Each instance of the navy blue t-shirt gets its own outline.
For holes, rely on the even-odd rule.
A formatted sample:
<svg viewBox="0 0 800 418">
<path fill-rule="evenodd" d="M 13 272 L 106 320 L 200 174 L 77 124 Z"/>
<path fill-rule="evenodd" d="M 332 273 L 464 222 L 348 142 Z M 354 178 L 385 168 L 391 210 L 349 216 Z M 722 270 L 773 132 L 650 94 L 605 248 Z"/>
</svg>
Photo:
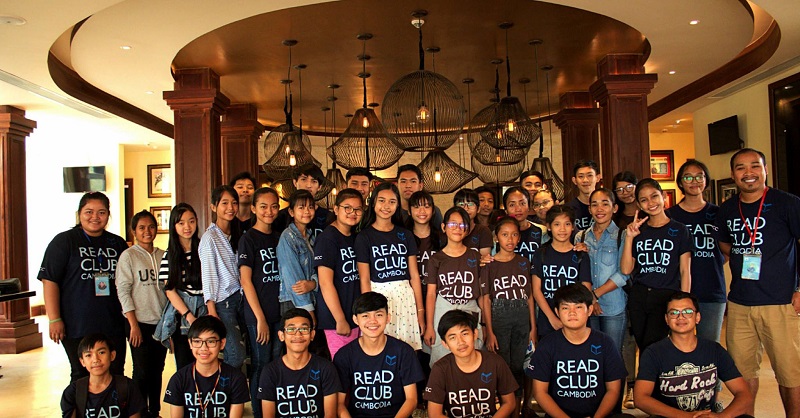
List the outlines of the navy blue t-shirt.
<svg viewBox="0 0 800 418">
<path fill-rule="evenodd" d="M 591 215 L 589 211 L 589 206 L 580 201 L 576 196 L 567 205 L 571 207 L 575 210 L 575 220 L 574 222 L 575 230 L 583 230 L 589 227 L 591 223 L 592 219 Z"/>
<path fill-rule="evenodd" d="M 493 242 L 492 233 L 487 226 L 477 224 L 471 232 L 464 238 L 463 243 L 469 248 L 474 249 L 479 252 L 483 248 L 492 248 Z"/>
<path fill-rule="evenodd" d="M 285 364 L 282 358 L 277 359 L 266 366 L 261 375 L 258 390 L 258 399 L 276 402 L 276 416 L 287 418 L 325 418 L 324 397 L 341 392 L 341 386 L 335 366 L 331 362 L 316 355 L 312 354 L 308 364 L 300 370 L 291 370 Z"/>
<path fill-rule="evenodd" d="M 164 402 L 169 404 L 183 407 L 184 418 L 189 418 L 211 416 L 218 417 L 229 416 L 231 405 L 236 404 L 244 404 L 250 400 L 250 394 L 247 383 L 247 379 L 241 371 L 225 363 L 221 363 L 221 371 L 207 377 L 194 373 L 194 362 L 178 370 L 170 379 L 164 397 Z M 205 404 L 205 414 L 201 414 L 201 408 Z"/>
<path fill-rule="evenodd" d="M 280 306 L 278 299 L 280 288 L 280 277 L 276 252 L 279 236 L 274 230 L 269 234 L 265 234 L 251 227 L 239 241 L 238 254 L 238 267 L 245 266 L 252 268 L 252 281 L 256 291 L 261 308 L 269 325 L 277 322 L 281 319 Z M 257 321 L 249 303 L 245 303 L 245 318 L 247 325 L 256 325 Z"/>
<path fill-rule="evenodd" d="M 529 228 L 525 230 L 520 230 L 520 239 L 515 249 L 515 252 L 525 258 L 532 262 L 534 254 L 543 243 L 543 237 L 544 235 L 542 230 L 537 224 L 531 224 Z"/>
<path fill-rule="evenodd" d="M 718 244 L 719 230 L 715 223 L 719 207 L 708 202 L 704 208 L 697 212 L 688 212 L 678 205 L 672 207 L 666 210 L 667 216 L 681 223 L 685 224 L 693 238 L 694 243 L 691 264 L 692 281 L 691 286 L 691 293 L 695 295 L 700 302 L 711 302 L 724 303 L 726 299 L 726 287 L 723 269 L 724 258 Z"/>
<path fill-rule="evenodd" d="M 652 227 L 645 223 L 640 227 L 640 234 L 633 238 L 632 254 L 635 262 L 631 276 L 634 282 L 651 288 L 680 290 L 680 255 L 692 251 L 692 239 L 685 225 L 674 220 L 670 220 L 667 224 L 656 228 Z"/>
<path fill-rule="evenodd" d="M 357 339 L 342 347 L 335 355 L 334 362 L 339 372 L 343 391 L 349 395 L 348 410 L 353 418 L 366 417 L 385 418 L 394 417 L 406 400 L 404 387 L 422 381 L 425 377 L 415 352 L 409 344 L 388 335 L 386 345 L 380 354 L 372 356 L 365 353 Z"/>
<path fill-rule="evenodd" d="M 605 334 L 597 330 L 591 330 L 589 337 L 583 343 L 576 345 L 567 340 L 562 332 L 554 332 L 544 337 L 537 346 L 526 373 L 530 378 L 543 382 L 549 382 L 548 393 L 565 413 L 572 417 L 592 417 L 597 410 L 606 392 L 605 383 L 625 378 L 627 374 L 621 355 L 614 342 Z"/>
<path fill-rule="evenodd" d="M 687 353 L 677 349 L 668 337 L 649 346 L 641 356 L 637 379 L 654 382 L 653 398 L 671 407 L 688 412 L 709 410 L 716 401 L 717 392 L 715 388 L 719 381 L 726 382 L 741 376 L 731 357 L 719 343 L 699 338 L 695 350 Z"/>
<path fill-rule="evenodd" d="M 130 379 L 123 376 L 119 376 L 128 380 L 127 385 L 126 405 L 120 405 L 120 398 L 116 386 L 116 379 L 112 379 L 109 385 L 101 392 L 96 394 L 89 392 L 86 398 L 86 402 L 84 410 L 86 418 L 117 417 L 122 418 L 126 418 L 138 413 L 146 412 L 147 406 L 136 384 Z M 77 399 L 77 386 L 76 382 L 72 382 L 64 391 L 62 395 L 61 402 L 62 417 L 69 418 L 73 417 L 73 413 L 77 418 L 83 418 L 78 414 Z"/>
<path fill-rule="evenodd" d="M 370 282 L 386 283 L 401 280 L 410 280 L 408 265 L 408 256 L 416 256 L 418 252 L 415 239 L 412 233 L 405 228 L 394 226 L 392 230 L 388 232 L 378 231 L 371 225 L 360 232 L 356 238 L 355 245 L 357 262 L 370 264 Z"/>
<path fill-rule="evenodd" d="M 720 241 L 731 244 L 730 265 L 732 276 L 729 299 L 738 304 L 749 306 L 772 305 L 782 305 L 791 303 L 792 294 L 798 282 L 797 267 L 797 242 L 800 237 L 800 198 L 773 188 L 768 188 L 756 232 L 754 228 L 761 200 L 751 203 L 742 203 L 741 207 L 746 223 L 739 212 L 739 194 L 722 203 L 717 219 L 717 225 L 720 229 Z M 759 280 L 743 280 L 741 276 L 744 254 L 753 252 L 750 236 L 745 225 L 756 234 L 754 250 L 756 254 L 761 254 L 761 267 Z"/>
<path fill-rule="evenodd" d="M 46 249 L 38 276 L 39 281 L 44 279 L 57 283 L 60 293 L 60 301 L 61 313 L 68 338 L 80 338 L 92 333 L 102 333 L 110 337 L 120 337 L 125 335 L 125 320 L 117 294 L 115 278 L 115 272 L 119 255 L 129 247 L 122 238 L 105 230 L 100 237 L 92 237 L 86 234 L 79 225 L 55 236 Z M 107 295 L 98 297 L 95 287 L 95 272 L 108 276 Z"/>
<path fill-rule="evenodd" d="M 555 250 L 551 245 L 544 245 L 534 255 L 531 265 L 531 274 L 538 276 L 541 280 L 541 290 L 551 309 L 555 310 L 553 297 L 556 290 L 563 286 L 579 282 L 585 282 L 591 284 L 591 266 L 588 254 L 571 250 L 563 253 Z M 554 331 L 546 315 L 540 312 L 537 316 L 537 334 L 543 336 Z M 543 257 L 541 251 L 545 251 Z"/>
<path fill-rule="evenodd" d="M 329 225 L 319 236 L 314 248 L 314 268 L 327 267 L 334 271 L 333 283 L 338 295 L 341 308 L 351 328 L 355 328 L 356 324 L 352 321 L 352 307 L 355 300 L 360 294 L 360 279 L 357 268 L 354 246 L 355 242 L 355 233 L 348 236 L 343 235 L 335 226 Z M 316 309 L 317 313 L 318 329 L 336 330 L 336 322 L 325 301 L 322 292 L 316 297 L 317 303 Z"/>
</svg>

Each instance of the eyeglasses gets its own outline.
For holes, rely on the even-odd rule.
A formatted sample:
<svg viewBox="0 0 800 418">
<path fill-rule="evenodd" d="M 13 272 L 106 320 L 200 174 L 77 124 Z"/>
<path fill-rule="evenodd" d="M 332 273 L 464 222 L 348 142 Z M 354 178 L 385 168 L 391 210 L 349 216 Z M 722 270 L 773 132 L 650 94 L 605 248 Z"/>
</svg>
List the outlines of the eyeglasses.
<svg viewBox="0 0 800 418">
<path fill-rule="evenodd" d="M 628 185 L 620 187 L 614 189 L 615 192 L 620 193 L 633 191 L 635 187 L 636 186 L 632 184 L 628 184 Z"/>
<path fill-rule="evenodd" d="M 308 327 L 302 327 L 298 328 L 290 327 L 289 328 L 285 328 L 284 331 L 286 334 L 293 335 L 297 334 L 298 332 L 302 335 L 308 335 L 311 331 L 312 330 Z"/>
<path fill-rule="evenodd" d="M 691 308 L 686 308 L 682 310 L 675 309 L 669 310 L 667 311 L 667 315 L 672 318 L 676 318 L 680 315 L 681 315 L 685 318 L 689 318 L 693 316 L 695 314 L 695 310 Z"/>
<path fill-rule="evenodd" d="M 457 229 L 466 230 L 467 226 L 466 224 L 457 222 L 447 222 L 446 225 L 447 228 L 453 230 L 453 229 Z"/>
<path fill-rule="evenodd" d="M 199 339 L 191 339 L 191 346 L 194 348 L 201 348 L 204 344 L 209 348 L 215 348 L 218 344 L 220 340 L 218 339 L 209 339 L 205 340 Z"/>
<path fill-rule="evenodd" d="M 694 176 L 690 175 L 684 175 L 681 179 L 686 183 L 695 182 L 699 183 L 704 181 L 705 179 L 706 178 L 704 174 L 698 174 Z"/>
<path fill-rule="evenodd" d="M 534 202 L 532 205 L 532 206 L 534 209 L 543 208 L 553 202 L 553 201 L 549 199 L 538 203 Z"/>
<path fill-rule="evenodd" d="M 355 208 L 351 206 L 347 205 L 345 206 L 338 206 L 340 207 L 344 210 L 346 214 L 350 214 L 355 212 L 357 214 L 361 214 L 363 213 L 363 209 L 361 207 Z"/>
<path fill-rule="evenodd" d="M 475 207 L 477 206 L 476 203 L 472 202 L 460 202 L 456 204 L 458 205 L 457 206 L 462 208 L 467 207 Z"/>
</svg>

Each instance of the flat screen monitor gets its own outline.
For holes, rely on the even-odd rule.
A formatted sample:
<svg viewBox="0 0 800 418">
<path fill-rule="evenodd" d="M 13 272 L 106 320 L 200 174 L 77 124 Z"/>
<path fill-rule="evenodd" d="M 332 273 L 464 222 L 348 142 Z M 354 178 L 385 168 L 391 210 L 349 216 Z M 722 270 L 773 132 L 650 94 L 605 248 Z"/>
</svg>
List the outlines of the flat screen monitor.
<svg viewBox="0 0 800 418">
<path fill-rule="evenodd" d="M 740 139 L 738 125 L 738 117 L 735 115 L 710 124 L 708 126 L 710 154 L 713 155 L 724 154 L 731 151 L 741 149 L 744 142 Z"/>
<path fill-rule="evenodd" d="M 85 167 L 63 167 L 63 173 L 64 193 L 79 193 L 101 191 L 105 191 L 106 187 L 105 166 L 89 166 Z"/>
</svg>

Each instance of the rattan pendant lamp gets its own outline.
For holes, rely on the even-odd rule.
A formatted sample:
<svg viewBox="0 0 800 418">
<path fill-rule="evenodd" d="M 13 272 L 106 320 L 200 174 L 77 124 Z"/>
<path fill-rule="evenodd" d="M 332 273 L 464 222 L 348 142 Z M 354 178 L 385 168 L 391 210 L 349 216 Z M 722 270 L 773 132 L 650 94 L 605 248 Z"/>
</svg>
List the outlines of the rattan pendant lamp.
<svg viewBox="0 0 800 418">
<path fill-rule="evenodd" d="M 539 144 L 539 157 L 535 158 L 531 167 L 532 170 L 541 172 L 545 178 L 543 179 L 553 194 L 555 199 L 559 201 L 564 201 L 565 187 L 564 181 L 559 176 L 554 169 L 551 160 L 543 155 L 544 147 L 543 137 Z M 546 65 L 540 68 L 545 72 L 548 116 L 551 117 L 549 124 L 550 152 L 552 157 L 552 118 L 550 105 L 549 82 L 549 72 L 553 69 L 553 65 Z M 538 46 L 543 42 L 537 38 L 528 42 L 534 47 L 536 70 L 537 96 L 537 113 L 539 114 L 538 123 L 541 131 L 541 115 L 539 112 L 539 85 Z"/>
<path fill-rule="evenodd" d="M 411 23 L 419 32 L 418 50 L 419 56 L 419 69 L 396 80 L 384 96 L 381 118 L 389 132 L 401 148 L 407 151 L 427 151 L 448 149 L 457 140 L 464 126 L 465 118 L 463 98 L 457 87 L 444 76 L 433 71 L 425 70 L 422 27 L 428 12 L 424 10 L 418 10 L 413 13 Z M 437 123 L 436 133 L 431 124 L 435 116 Z"/>
<path fill-rule="evenodd" d="M 372 38 L 372 34 L 366 33 L 357 35 L 358 39 L 363 41 L 363 48 L 362 53 L 359 57 L 363 64 L 362 72 L 357 75 L 362 79 L 363 91 L 363 104 L 361 108 L 357 109 L 348 127 L 342 135 L 329 147 L 328 152 L 332 159 L 339 165 L 346 168 L 363 167 L 369 170 L 376 170 L 388 168 L 397 162 L 403 154 L 403 150 L 399 148 L 392 137 L 386 131 L 372 108 L 368 108 L 367 99 L 366 78 L 371 76 L 366 70 L 366 62 L 371 58 L 366 53 L 366 42 Z"/>
<path fill-rule="evenodd" d="M 517 97 L 512 96 L 510 79 L 511 75 L 508 47 L 508 29 L 513 28 L 513 23 L 505 22 L 498 25 L 505 31 L 507 84 L 506 89 L 507 96 L 501 99 L 490 122 L 481 131 L 481 136 L 491 147 L 503 149 L 530 147 L 539 137 L 541 130 L 528 116 Z"/>
<path fill-rule="evenodd" d="M 331 182 L 334 186 L 326 198 L 327 207 L 333 207 L 334 204 L 339 191 L 346 187 L 346 182 L 341 172 L 336 166 L 335 160 L 328 169 L 325 175 L 327 181 Z M 335 90 L 340 86 L 337 84 L 332 84 L 328 86 L 331 90 L 331 95 L 327 100 L 331 102 L 331 107 L 323 107 L 322 110 L 325 116 L 325 142 L 326 150 L 328 147 L 327 140 L 328 136 L 327 127 L 327 112 L 331 111 L 332 130 L 335 134 L 335 103 L 337 99 L 335 95 Z M 329 158 L 326 152 L 326 166 Z"/>
</svg>

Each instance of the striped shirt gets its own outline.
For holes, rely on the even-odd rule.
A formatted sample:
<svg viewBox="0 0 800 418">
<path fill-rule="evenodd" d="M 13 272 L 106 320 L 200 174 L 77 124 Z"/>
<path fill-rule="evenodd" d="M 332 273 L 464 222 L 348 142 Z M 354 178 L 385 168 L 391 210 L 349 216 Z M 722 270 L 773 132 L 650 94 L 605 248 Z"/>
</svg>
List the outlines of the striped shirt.
<svg viewBox="0 0 800 418">
<path fill-rule="evenodd" d="M 176 286 L 174 290 L 181 290 L 186 292 L 191 295 L 202 295 L 202 283 L 198 280 L 197 284 L 191 281 L 187 278 L 187 272 L 184 267 L 181 271 L 181 282 Z M 164 283 L 167 283 L 169 278 L 169 268 L 168 253 L 164 251 L 159 270 L 159 280 Z M 192 262 L 192 253 L 190 251 L 184 253 L 184 266 L 190 266 Z"/>
<path fill-rule="evenodd" d="M 217 225 L 212 223 L 201 238 L 198 251 L 201 262 L 203 293 L 205 302 L 212 301 L 216 303 L 223 301 L 237 292 L 242 291 L 239 279 L 239 270 L 237 266 L 237 257 L 227 237 Z"/>
</svg>

